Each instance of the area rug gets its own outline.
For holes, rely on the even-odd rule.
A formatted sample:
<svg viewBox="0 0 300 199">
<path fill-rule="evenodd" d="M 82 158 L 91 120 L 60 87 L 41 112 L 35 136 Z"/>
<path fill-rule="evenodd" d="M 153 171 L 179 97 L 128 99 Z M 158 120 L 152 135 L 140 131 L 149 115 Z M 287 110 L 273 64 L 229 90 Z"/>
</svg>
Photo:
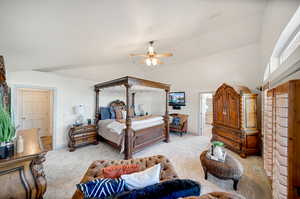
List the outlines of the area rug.
<svg viewBox="0 0 300 199">
<path fill-rule="evenodd" d="M 89 165 L 95 160 L 105 160 L 122 159 L 123 155 L 105 143 L 79 148 L 74 152 L 70 152 L 66 149 L 57 150 L 48 152 L 44 166 L 48 182 L 47 191 L 45 195 L 45 199 L 70 199 L 76 188 L 75 186 L 81 179 Z M 198 181 L 202 187 L 202 194 L 213 191 L 225 191 L 234 192 L 233 188 L 233 184 L 231 180 L 221 180 L 209 175 L 207 180 L 204 179 L 204 174 L 199 159 L 200 153 L 209 147 L 210 138 L 205 136 L 186 135 L 181 137 L 176 135 L 171 135 L 171 143 L 159 143 L 148 148 L 134 155 L 134 157 L 142 157 L 160 154 L 165 156 L 170 159 L 174 166 L 176 171 L 181 178 L 192 179 Z M 249 199 L 256 199 L 258 198 L 271 199 L 271 189 L 267 178 L 262 167 L 262 161 L 261 157 L 253 156 L 243 159 L 231 152 L 227 151 L 241 161 L 245 169 L 245 173 L 238 186 L 238 193 Z"/>
</svg>

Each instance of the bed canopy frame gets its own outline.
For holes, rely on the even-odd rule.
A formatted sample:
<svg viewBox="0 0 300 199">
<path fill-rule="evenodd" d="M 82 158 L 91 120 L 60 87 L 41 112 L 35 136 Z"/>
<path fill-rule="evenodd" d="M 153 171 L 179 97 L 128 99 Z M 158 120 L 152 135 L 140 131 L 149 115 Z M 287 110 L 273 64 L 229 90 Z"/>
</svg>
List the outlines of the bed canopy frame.
<svg viewBox="0 0 300 199">
<path fill-rule="evenodd" d="M 134 92 L 132 88 L 134 86 L 141 86 L 154 88 L 161 89 L 165 91 L 165 104 L 164 127 L 164 141 L 169 143 L 169 120 L 168 101 L 168 97 L 170 89 L 170 85 L 158 82 L 151 81 L 133 77 L 127 76 L 121 78 L 101 83 L 97 84 L 94 86 L 96 94 L 95 112 L 96 124 L 100 120 L 99 115 L 99 96 L 102 89 L 117 86 L 125 86 L 126 90 L 126 126 L 124 139 L 124 149 L 125 159 L 131 159 L 133 154 L 134 150 L 133 142 L 135 142 L 135 138 L 133 135 L 133 131 L 131 127 L 132 124 L 133 112 L 129 110 L 132 109 L 134 105 Z M 150 131 L 144 133 L 148 133 L 151 134 L 151 131 Z"/>
</svg>

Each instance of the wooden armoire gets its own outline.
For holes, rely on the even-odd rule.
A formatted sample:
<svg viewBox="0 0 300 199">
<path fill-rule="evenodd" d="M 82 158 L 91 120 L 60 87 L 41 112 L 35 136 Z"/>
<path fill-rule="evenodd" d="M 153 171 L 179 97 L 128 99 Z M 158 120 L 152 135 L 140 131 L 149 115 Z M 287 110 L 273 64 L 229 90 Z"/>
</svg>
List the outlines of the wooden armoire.
<svg viewBox="0 0 300 199">
<path fill-rule="evenodd" d="M 245 158 L 248 155 L 253 155 L 259 153 L 259 132 L 257 128 L 257 94 L 252 93 L 247 87 L 240 86 L 235 88 L 226 84 L 219 87 L 213 97 L 213 118 L 212 141 L 220 141 L 224 143 L 226 147 L 239 154 L 240 156 Z"/>
<path fill-rule="evenodd" d="M 264 91 L 263 120 L 263 150 L 264 168 L 272 183 L 273 199 L 300 199 L 300 80 L 292 80 L 271 89 L 267 89 Z"/>
</svg>

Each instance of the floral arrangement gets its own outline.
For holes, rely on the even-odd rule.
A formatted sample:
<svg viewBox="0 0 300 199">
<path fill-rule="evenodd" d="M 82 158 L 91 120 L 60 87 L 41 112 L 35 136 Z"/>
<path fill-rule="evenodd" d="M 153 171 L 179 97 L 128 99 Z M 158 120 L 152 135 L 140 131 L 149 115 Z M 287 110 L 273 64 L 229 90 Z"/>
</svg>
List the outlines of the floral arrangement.
<svg viewBox="0 0 300 199">
<path fill-rule="evenodd" d="M 0 143 L 10 142 L 15 136 L 15 134 L 16 130 L 14 125 L 9 114 L 4 109 L 1 105 L 0 107 Z"/>
</svg>

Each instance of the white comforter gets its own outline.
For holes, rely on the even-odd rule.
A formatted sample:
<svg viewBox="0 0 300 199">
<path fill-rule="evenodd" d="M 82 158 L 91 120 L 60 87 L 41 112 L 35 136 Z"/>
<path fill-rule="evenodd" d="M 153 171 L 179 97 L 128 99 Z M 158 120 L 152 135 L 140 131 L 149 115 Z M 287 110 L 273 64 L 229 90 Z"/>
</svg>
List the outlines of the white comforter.
<svg viewBox="0 0 300 199">
<path fill-rule="evenodd" d="M 98 131 L 99 135 L 100 135 L 106 139 L 119 145 L 122 145 L 122 150 L 120 151 L 123 151 L 124 146 L 123 131 L 126 127 L 126 124 L 118 122 L 117 121 L 112 119 L 107 119 L 109 120 L 100 120 L 98 123 Z M 143 120 L 132 121 L 132 129 L 135 131 L 154 126 L 159 125 L 164 123 L 163 118 L 164 117 L 159 116 Z"/>
</svg>

